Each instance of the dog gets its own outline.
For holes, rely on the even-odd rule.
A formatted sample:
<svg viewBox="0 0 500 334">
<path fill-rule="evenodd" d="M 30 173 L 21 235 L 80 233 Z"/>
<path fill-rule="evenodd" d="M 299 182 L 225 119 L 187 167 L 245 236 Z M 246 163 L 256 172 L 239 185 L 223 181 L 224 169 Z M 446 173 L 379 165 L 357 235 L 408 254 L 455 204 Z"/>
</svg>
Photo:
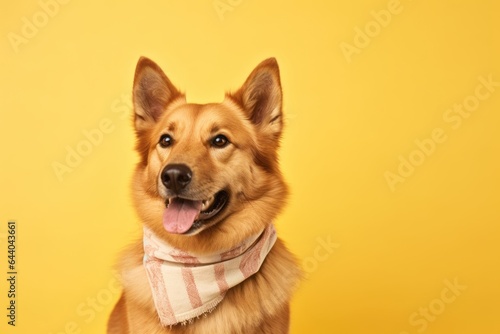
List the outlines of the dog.
<svg viewBox="0 0 500 334">
<path fill-rule="evenodd" d="M 238 90 L 226 94 L 222 103 L 195 104 L 187 102 L 184 94 L 174 86 L 158 65 L 148 58 L 141 57 L 137 64 L 133 86 L 134 126 L 137 139 L 136 148 L 139 158 L 132 180 L 133 202 L 144 230 L 144 237 L 125 250 L 117 267 L 124 290 L 109 318 L 107 334 L 210 333 L 262 333 L 277 334 L 289 332 L 290 300 L 303 276 L 296 258 L 276 235 L 273 222 L 286 204 L 288 189 L 278 165 L 278 150 L 283 129 L 282 92 L 278 63 L 274 58 L 266 59 L 256 67 Z"/>
</svg>

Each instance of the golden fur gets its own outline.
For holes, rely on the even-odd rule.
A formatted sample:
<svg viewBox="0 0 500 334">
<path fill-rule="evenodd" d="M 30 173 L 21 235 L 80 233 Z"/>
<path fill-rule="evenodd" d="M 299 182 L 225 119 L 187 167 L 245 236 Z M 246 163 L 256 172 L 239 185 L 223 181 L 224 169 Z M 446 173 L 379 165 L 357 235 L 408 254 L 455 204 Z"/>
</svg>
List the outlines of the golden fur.
<svg viewBox="0 0 500 334">
<path fill-rule="evenodd" d="M 146 58 L 141 58 L 137 65 L 134 81 L 134 124 L 137 136 L 137 148 L 140 158 L 133 179 L 133 201 L 141 221 L 169 244 L 183 250 L 203 254 L 229 249 L 262 230 L 279 214 L 286 202 L 287 189 L 279 169 L 277 155 L 283 125 L 281 88 L 278 65 L 274 58 L 266 60 L 257 66 L 239 90 L 228 94 L 222 103 L 200 104 L 187 103 L 185 97 L 168 79 L 158 65 Z M 143 261 L 142 239 L 130 246 L 122 255 L 118 267 L 122 279 L 123 293 L 109 319 L 108 333 L 164 334 L 169 333 L 289 333 L 289 301 L 301 275 L 295 258 L 279 238 L 258 272 L 227 292 L 226 296 L 214 311 L 190 324 L 162 327 L 158 319 Z M 162 225 L 162 214 L 165 209 L 165 194 L 158 175 L 167 164 L 184 164 L 191 168 L 193 176 L 188 195 L 197 200 L 209 198 L 222 189 L 229 192 L 229 202 L 223 211 L 210 220 L 195 234 L 189 235 L 168 233 Z M 222 148 L 211 145 L 211 139 L 220 133 L 229 139 L 229 144 Z M 159 138 L 166 133 L 173 137 L 173 144 L 166 148 L 159 145 Z"/>
</svg>

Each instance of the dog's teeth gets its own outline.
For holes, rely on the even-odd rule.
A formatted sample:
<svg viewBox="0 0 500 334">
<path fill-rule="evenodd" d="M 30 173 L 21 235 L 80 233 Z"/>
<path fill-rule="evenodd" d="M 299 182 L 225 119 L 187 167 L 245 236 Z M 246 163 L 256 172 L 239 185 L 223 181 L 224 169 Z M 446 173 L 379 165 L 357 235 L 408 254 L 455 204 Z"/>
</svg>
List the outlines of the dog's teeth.
<svg viewBox="0 0 500 334">
<path fill-rule="evenodd" d="M 209 208 L 209 206 L 213 203 L 214 199 L 214 197 L 209 198 L 211 199 L 203 200 L 202 202 L 202 206 L 201 211 L 204 211 Z"/>
</svg>

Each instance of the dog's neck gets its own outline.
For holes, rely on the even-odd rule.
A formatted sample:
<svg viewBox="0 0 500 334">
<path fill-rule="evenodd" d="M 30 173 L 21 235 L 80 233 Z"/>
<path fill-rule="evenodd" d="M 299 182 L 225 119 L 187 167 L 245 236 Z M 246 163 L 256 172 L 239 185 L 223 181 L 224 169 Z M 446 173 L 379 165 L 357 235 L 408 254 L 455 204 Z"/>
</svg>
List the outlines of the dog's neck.
<svg viewBox="0 0 500 334">
<path fill-rule="evenodd" d="M 258 271 L 277 238 L 273 224 L 269 224 L 262 232 L 250 237 L 234 248 L 211 254 L 198 255 L 183 251 L 173 247 L 158 237 L 148 228 L 144 227 L 144 264 L 152 291 L 155 306 L 162 325 L 167 326 L 190 323 L 194 319 L 211 312 L 222 300 L 229 289 L 239 284 Z"/>
</svg>

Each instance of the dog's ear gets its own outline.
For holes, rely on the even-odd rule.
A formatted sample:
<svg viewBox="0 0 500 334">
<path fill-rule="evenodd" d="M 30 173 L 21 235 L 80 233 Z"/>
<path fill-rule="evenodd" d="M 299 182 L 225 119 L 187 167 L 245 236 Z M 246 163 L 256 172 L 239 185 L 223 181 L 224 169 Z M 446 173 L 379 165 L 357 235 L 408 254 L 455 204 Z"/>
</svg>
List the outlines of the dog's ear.
<svg viewBox="0 0 500 334">
<path fill-rule="evenodd" d="M 151 60 L 145 57 L 141 57 L 138 62 L 136 68 L 133 87 L 134 121 L 136 131 L 141 132 L 150 128 L 159 118 L 165 110 L 168 104 L 177 98 L 183 96 L 170 81 L 158 65 Z"/>
<path fill-rule="evenodd" d="M 283 127 L 282 106 L 282 93 L 278 63 L 275 58 L 269 58 L 260 63 L 251 73 L 241 88 L 235 94 L 228 94 L 230 98 L 234 99 L 242 106 L 251 122 L 257 126 L 263 133 L 269 135 L 274 139 L 279 139 Z"/>
</svg>

